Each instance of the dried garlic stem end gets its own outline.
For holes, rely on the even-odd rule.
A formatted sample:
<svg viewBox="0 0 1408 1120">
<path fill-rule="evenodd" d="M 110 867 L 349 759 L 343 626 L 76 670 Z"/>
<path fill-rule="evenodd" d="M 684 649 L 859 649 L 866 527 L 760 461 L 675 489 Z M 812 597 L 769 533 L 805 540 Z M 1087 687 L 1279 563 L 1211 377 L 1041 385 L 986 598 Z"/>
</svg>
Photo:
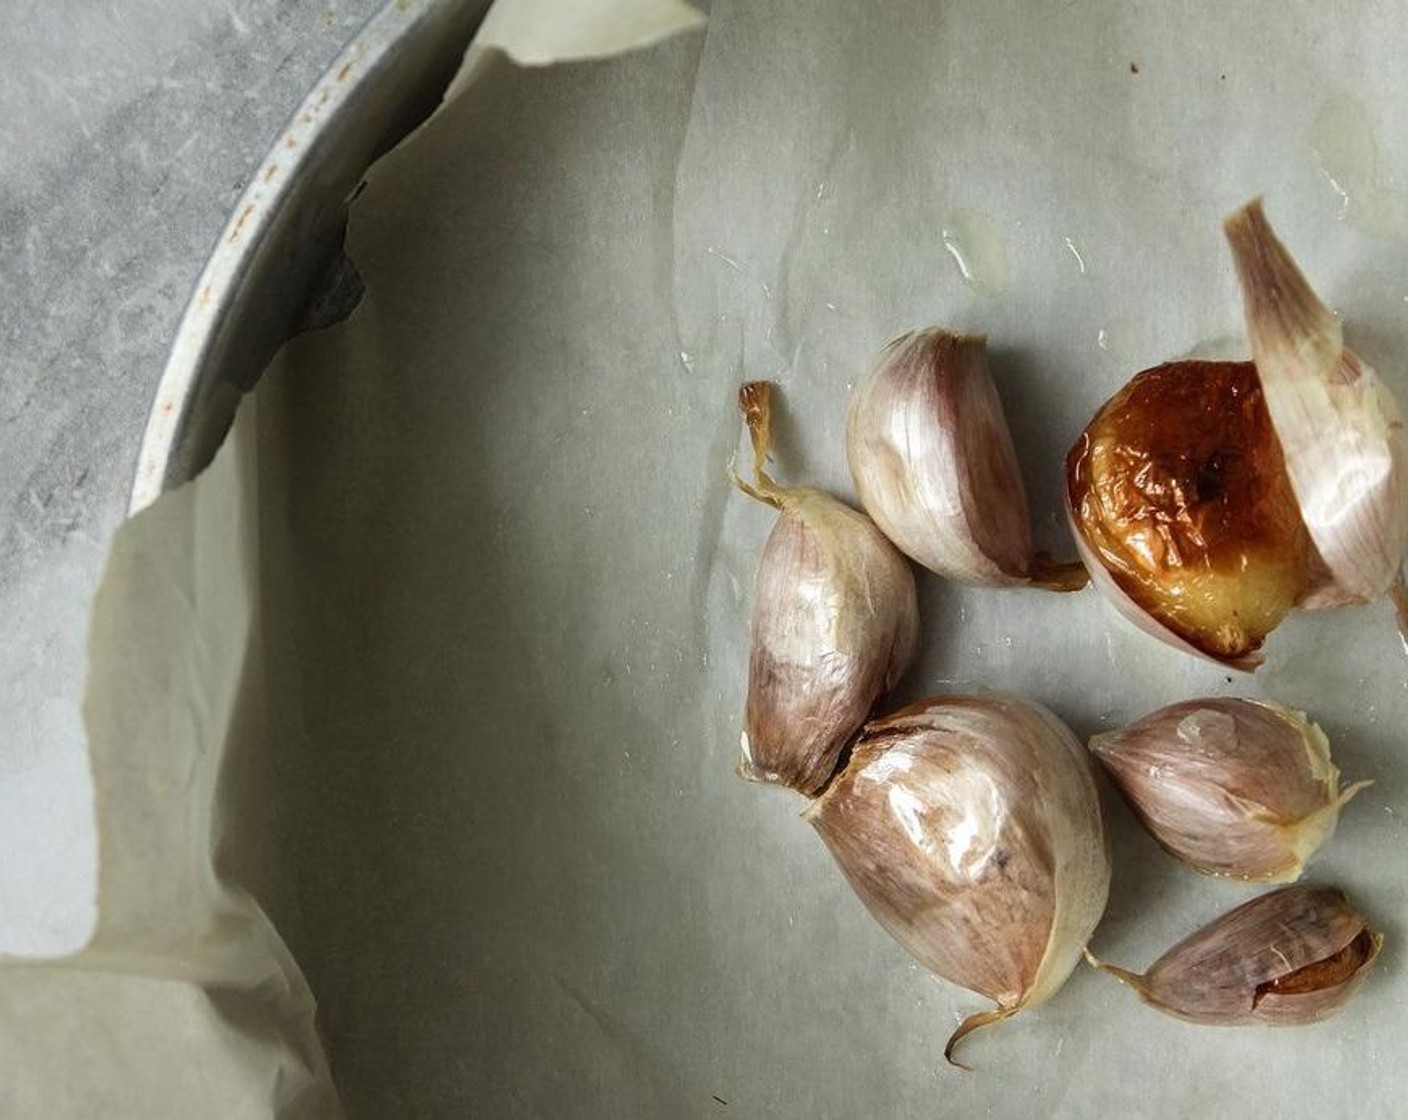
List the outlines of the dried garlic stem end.
<svg viewBox="0 0 1408 1120">
<path fill-rule="evenodd" d="M 1352 995 L 1381 952 L 1383 937 L 1366 923 L 1337 888 L 1296 884 L 1261 896 L 1220 917 L 1174 946 L 1141 975 L 1105 965 L 1087 951 L 1088 961 L 1134 988 L 1146 1003 L 1167 1014 L 1193 1022 L 1217 1025 L 1260 1023 L 1299 1025 L 1319 1021 L 1338 1012 Z"/>
<path fill-rule="evenodd" d="M 772 479 L 766 468 L 771 442 L 771 423 L 773 400 L 773 383 L 765 381 L 755 381 L 743 384 L 738 393 L 738 406 L 744 417 L 754 454 L 753 469 L 757 485 L 750 485 L 730 466 L 730 475 L 734 485 L 748 496 L 781 509 L 783 489 Z"/>
<path fill-rule="evenodd" d="M 1170 705 L 1121 730 L 1094 736 L 1088 746 L 1145 827 L 1167 852 L 1205 874 L 1262 882 L 1290 882 L 1300 877 L 1306 861 L 1332 836 L 1340 809 L 1368 783 L 1359 782 L 1341 790 L 1326 735 L 1302 713 L 1270 702 L 1233 698 L 1209 698 Z"/>
<path fill-rule="evenodd" d="M 1289 478 L 1318 560 L 1318 577 L 1304 590 L 1301 605 L 1310 609 L 1374 600 L 1389 590 L 1400 567 L 1408 540 L 1408 439 L 1395 395 L 1373 370 L 1343 344 L 1340 320 L 1321 302 L 1267 220 L 1259 198 L 1227 217 L 1224 226 L 1242 291 L 1246 324 L 1268 411 L 1283 450 Z"/>
<path fill-rule="evenodd" d="M 967 1016 L 949 1038 L 944 1049 L 944 1058 L 949 1064 L 972 1073 L 973 1067 L 956 1059 L 954 1055 L 958 1043 L 976 1030 L 996 1024 L 1014 1015 L 1021 1009 L 1017 1007 L 999 1008 L 977 1013 Z"/>
<path fill-rule="evenodd" d="M 978 586 L 1030 585 L 1057 591 L 1075 590 L 1085 584 L 1080 563 L 1058 564 L 1033 558 L 1027 499 L 1010 431 L 987 365 L 986 339 L 935 329 L 909 332 L 890 342 L 853 394 L 847 416 L 846 445 L 852 476 L 865 509 L 893 542 L 916 562 L 949 579 Z"/>
<path fill-rule="evenodd" d="M 1132 972 L 1117 966 L 1109 965 L 1097 957 L 1087 946 L 1083 950 L 1084 958 L 1091 967 L 1112 976 L 1119 981 L 1134 990 L 1142 999 L 1146 999 L 1144 977 L 1140 974 Z"/>
<path fill-rule="evenodd" d="M 766 470 L 772 428 L 773 386 L 765 381 L 744 385 L 738 399 L 753 444 L 755 485 L 733 475 L 734 483 L 746 493 L 780 511 L 765 546 L 755 580 L 749 672 L 738 773 L 746 779 L 779 784 L 812 796 L 830 780 L 844 746 L 858 732 L 877 700 L 892 689 L 912 661 L 918 638 L 918 605 L 910 566 L 868 518 L 819 490 L 779 485 Z"/>
<path fill-rule="evenodd" d="M 1110 877 L 1110 857 L 1090 760 L 1070 731 L 1045 709 L 1013 696 L 990 694 L 930 698 L 867 725 L 843 770 L 805 813 L 869 913 L 917 960 L 934 974 L 988 998 L 996 1007 L 966 1018 L 949 1040 L 944 1055 L 952 1062 L 957 1043 L 973 1031 L 1041 1004 L 1068 978 L 1104 909 Z"/>
<path fill-rule="evenodd" d="M 1179 361 L 1144 370 L 1103 405 L 1067 456 L 1067 512 L 1080 550 L 1096 586 L 1137 626 L 1175 647 L 1250 672 L 1261 663 L 1260 645 L 1301 598 L 1313 554 L 1253 364 L 1244 362 Z"/>
</svg>

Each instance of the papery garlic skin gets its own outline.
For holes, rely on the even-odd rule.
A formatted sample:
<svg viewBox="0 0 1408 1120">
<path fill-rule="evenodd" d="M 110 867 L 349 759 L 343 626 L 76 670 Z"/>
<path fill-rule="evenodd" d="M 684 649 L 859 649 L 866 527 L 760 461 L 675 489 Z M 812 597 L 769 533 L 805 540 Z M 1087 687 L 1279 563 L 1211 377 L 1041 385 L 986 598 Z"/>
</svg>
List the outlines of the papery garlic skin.
<svg viewBox="0 0 1408 1120">
<path fill-rule="evenodd" d="M 754 444 L 757 487 L 735 480 L 744 491 L 780 510 L 764 548 L 755 581 L 748 680 L 739 774 L 747 779 L 781 784 L 811 796 L 831 778 L 842 750 L 866 720 L 877 700 L 892 688 L 911 663 L 917 646 L 919 620 L 916 591 L 910 565 L 867 517 L 820 491 L 778 485 L 764 469 L 770 436 L 771 385 L 759 381 L 742 387 L 740 400 Z"/>
<path fill-rule="evenodd" d="M 1333 834 L 1340 808 L 1368 783 L 1357 783 L 1341 791 L 1325 734 L 1301 713 L 1270 702 L 1233 698 L 1211 698 L 1170 705 L 1121 730 L 1093 737 L 1088 745 L 1145 826 L 1166 851 L 1205 874 L 1264 882 L 1290 882 L 1300 877 L 1306 861 Z"/>
<path fill-rule="evenodd" d="M 997 1009 L 969 1017 L 949 1041 L 946 1055 L 968 1031 L 1042 1003 L 1065 982 L 1103 912 L 1108 894 L 1111 862 L 1089 757 L 1068 729 L 1044 708 L 1009 695 L 933 697 L 868 725 L 844 769 L 804 814 L 821 836 L 860 899 L 882 926 L 931 972 L 993 1000 Z"/>
<path fill-rule="evenodd" d="M 1086 581 L 1074 564 L 1047 572 L 1035 571 L 1027 499 L 1010 431 L 987 365 L 985 338 L 934 329 L 910 332 L 890 342 L 852 395 L 847 417 L 846 444 L 851 473 L 864 509 L 901 551 L 930 570 L 955 581 L 982 586 L 1014 586 L 1036 581 L 1060 590 L 1076 589 Z"/>
<path fill-rule="evenodd" d="M 1303 519 L 1326 570 L 1324 580 L 1307 590 L 1302 606 L 1314 608 L 1375 600 L 1388 590 L 1400 567 L 1408 540 L 1408 436 L 1395 395 L 1373 370 L 1343 344 L 1340 320 L 1318 299 L 1288 251 L 1276 237 L 1257 198 L 1229 217 L 1224 224 L 1242 290 L 1246 322 L 1257 370 Z"/>
<path fill-rule="evenodd" d="M 821 492 L 797 489 L 787 491 L 780 515 L 766 543 L 756 577 L 752 618 L 752 637 L 740 773 L 748 779 L 780 783 L 810 796 L 831 777 L 842 749 L 863 724 L 877 699 L 892 689 L 912 661 L 918 640 L 918 605 L 910 566 L 866 517 Z"/>
<path fill-rule="evenodd" d="M 1226 1026 L 1259 1023 L 1301 1025 L 1326 1019 L 1342 1008 L 1378 957 L 1383 940 L 1350 905 L 1340 889 L 1298 884 L 1260 896 L 1222 916 L 1178 943 L 1141 975 L 1105 964 L 1087 952 L 1090 963 L 1132 987 L 1146 1003 L 1168 1014 L 1197 1023 Z"/>
</svg>

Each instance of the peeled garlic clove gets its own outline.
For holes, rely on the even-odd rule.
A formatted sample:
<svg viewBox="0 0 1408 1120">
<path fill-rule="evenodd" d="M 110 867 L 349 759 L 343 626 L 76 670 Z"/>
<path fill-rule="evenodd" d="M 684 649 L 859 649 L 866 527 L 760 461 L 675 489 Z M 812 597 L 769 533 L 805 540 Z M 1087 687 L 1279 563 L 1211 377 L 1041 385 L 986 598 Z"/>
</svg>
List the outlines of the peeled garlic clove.
<svg viewBox="0 0 1408 1120">
<path fill-rule="evenodd" d="M 1302 714 L 1272 703 L 1230 698 L 1212 698 L 1175 704 L 1155 712 L 1123 730 L 1095 736 L 1088 745 L 1151 834 L 1168 852 L 1206 874 L 1281 883 L 1299 878 L 1305 862 L 1333 833 L 1340 808 L 1368 783 L 1357 783 L 1341 791 L 1325 734 Z"/>
<path fill-rule="evenodd" d="M 1086 579 L 1078 564 L 1056 565 L 1033 558 L 1027 500 L 1010 432 L 987 365 L 985 338 L 932 329 L 905 334 L 888 344 L 873 370 L 857 386 L 848 411 L 846 440 L 850 469 L 864 508 L 889 538 L 908 556 L 936 573 L 959 582 L 988 586 L 1037 584 L 1061 591 L 1082 587 Z"/>
<path fill-rule="evenodd" d="M 1305 607 L 1372 601 L 1387 592 L 1397 573 L 1408 541 L 1408 442 L 1396 398 L 1374 371 L 1343 344 L 1340 321 L 1318 299 L 1293 259 L 1272 231 L 1258 198 L 1229 217 L 1224 225 L 1242 290 L 1247 328 L 1267 408 L 1284 453 L 1286 467 L 1304 522 L 1324 567 L 1323 578 L 1307 590 Z"/>
<path fill-rule="evenodd" d="M 1254 366 L 1245 362 L 1180 361 L 1143 371 L 1104 404 L 1067 457 L 1067 513 L 1093 581 L 1129 619 L 1173 645 L 1239 669 L 1255 669 L 1263 640 L 1298 603 L 1311 577 L 1313 553 Z"/>
<path fill-rule="evenodd" d="M 739 773 L 747 779 L 781 784 L 811 796 L 831 778 L 842 750 L 864 723 L 876 701 L 893 687 L 912 661 L 918 637 L 918 607 L 912 572 L 907 562 L 867 517 L 817 490 L 779 486 L 764 469 L 770 438 L 771 384 L 757 381 L 744 386 L 738 397 L 754 444 L 757 486 L 734 480 L 746 493 L 777 508 L 780 515 L 764 547 L 755 582 L 749 674 Z"/>
<path fill-rule="evenodd" d="M 1068 729 L 1040 706 L 1009 696 L 991 694 L 930 698 L 868 725 L 845 767 L 805 813 L 867 909 L 900 944 L 931 972 L 993 1000 L 997 1008 L 968 1017 L 948 1041 L 946 1057 L 966 1033 L 1043 1002 L 1065 982 L 1105 907 L 1111 863 L 1089 757 Z"/>
<path fill-rule="evenodd" d="M 1171 948 L 1143 975 L 1110 966 L 1087 954 L 1092 964 L 1134 988 L 1146 1003 L 1171 1015 L 1198 1023 L 1235 1025 L 1259 1022 L 1295 1026 L 1327 1018 L 1343 1007 L 1378 956 L 1383 941 L 1350 906 L 1340 889 L 1298 884 L 1260 896 L 1221 917 Z"/>
</svg>

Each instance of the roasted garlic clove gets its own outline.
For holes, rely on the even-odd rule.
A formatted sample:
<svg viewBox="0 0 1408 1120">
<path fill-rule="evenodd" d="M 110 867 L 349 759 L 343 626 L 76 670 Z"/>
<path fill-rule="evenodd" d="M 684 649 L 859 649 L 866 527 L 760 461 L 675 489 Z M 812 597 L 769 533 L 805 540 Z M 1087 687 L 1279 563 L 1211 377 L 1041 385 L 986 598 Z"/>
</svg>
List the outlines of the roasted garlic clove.
<svg viewBox="0 0 1408 1120">
<path fill-rule="evenodd" d="M 1242 290 L 1247 328 L 1267 409 L 1279 439 L 1299 510 L 1323 567 L 1305 594 L 1303 605 L 1312 608 L 1375 600 L 1388 590 L 1400 567 L 1408 539 L 1408 443 L 1397 399 L 1375 372 L 1343 344 L 1340 320 L 1318 299 L 1295 262 L 1273 232 L 1257 198 L 1229 217 L 1224 225 Z"/>
<path fill-rule="evenodd" d="M 996 1009 L 969 1016 L 949 1039 L 946 1057 L 968 1032 L 1044 1002 L 1067 979 L 1106 905 L 1111 863 L 1089 757 L 1068 729 L 1040 706 L 1010 696 L 987 694 L 931 698 L 867 725 L 846 766 L 804 814 L 819 833 L 862 902 L 886 930 L 929 971 L 995 1001 Z"/>
<path fill-rule="evenodd" d="M 918 635 L 918 606 L 911 567 L 867 517 L 820 491 L 777 485 L 764 468 L 770 440 L 772 385 L 763 381 L 746 384 L 738 394 L 754 446 L 756 487 L 734 477 L 742 490 L 779 510 L 779 517 L 766 543 L 755 581 L 749 673 L 739 773 L 747 779 L 781 784 L 811 796 L 831 778 L 842 749 L 861 727 L 876 701 L 893 687 L 913 659 Z"/>
<path fill-rule="evenodd" d="M 901 551 L 939 575 L 964 583 L 988 586 L 1035 584 L 1055 590 L 1075 590 L 1087 581 L 1080 564 L 1059 565 L 1033 556 L 1027 500 L 1010 432 L 987 365 L 985 338 L 932 329 L 907 333 L 887 345 L 875 366 L 856 388 L 848 411 L 846 437 L 850 469 L 864 508 Z"/>
<path fill-rule="evenodd" d="M 1132 987 L 1147 1004 L 1178 1018 L 1214 1025 L 1236 1025 L 1260 1022 L 1282 1025 L 1308 1024 L 1331 1016 L 1345 1004 L 1378 956 L 1384 938 L 1370 929 L 1337 888 L 1297 884 L 1260 896 L 1221 917 L 1174 946 L 1141 975 L 1108 965 L 1086 952 L 1090 963 Z"/>
<path fill-rule="evenodd" d="M 1206 874 L 1258 881 L 1285 882 L 1299 878 L 1305 862 L 1333 833 L 1340 808 L 1368 783 L 1359 782 L 1341 791 L 1325 734 L 1302 714 L 1269 702 L 1214 697 L 1175 704 L 1155 712 L 1123 730 L 1094 736 L 1088 745 L 1151 834 L 1168 852 Z"/>
<path fill-rule="evenodd" d="M 1267 222 L 1258 199 L 1226 219 L 1225 228 L 1239 278 L 1255 363 L 1176 362 L 1143 372 L 1105 405 L 1067 457 L 1067 506 L 1082 556 L 1095 582 L 1129 618 L 1171 644 L 1241 669 L 1255 669 L 1264 639 L 1295 606 L 1312 609 L 1373 600 L 1391 590 L 1408 542 L 1408 439 L 1393 392 L 1343 343 L 1339 321 L 1318 299 Z"/>
<path fill-rule="evenodd" d="M 1255 668 L 1263 641 L 1300 599 L 1310 578 L 1313 553 L 1253 364 L 1183 360 L 1140 372 L 1101 408 L 1067 457 L 1067 509 L 1077 541 L 1095 583 L 1128 618 L 1173 645 L 1241 669 Z"/>
</svg>

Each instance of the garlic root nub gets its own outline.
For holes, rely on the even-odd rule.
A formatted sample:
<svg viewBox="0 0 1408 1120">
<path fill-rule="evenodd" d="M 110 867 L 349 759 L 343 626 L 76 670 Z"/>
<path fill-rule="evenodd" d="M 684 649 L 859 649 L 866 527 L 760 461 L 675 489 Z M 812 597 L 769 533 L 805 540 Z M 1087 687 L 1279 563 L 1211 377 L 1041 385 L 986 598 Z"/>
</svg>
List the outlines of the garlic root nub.
<svg viewBox="0 0 1408 1120">
<path fill-rule="evenodd" d="M 1267 407 L 1284 453 L 1287 471 L 1303 518 L 1324 570 L 1319 581 L 1307 589 L 1300 605 L 1310 609 L 1374 600 L 1390 589 L 1408 543 L 1408 447 L 1398 403 L 1376 372 L 1343 344 L 1340 320 L 1321 302 L 1267 220 L 1259 198 L 1227 217 L 1224 226 L 1242 291 L 1246 325 Z"/>
<path fill-rule="evenodd" d="M 765 546 L 755 580 L 749 671 L 739 772 L 745 778 L 784 785 L 812 796 L 830 780 L 844 746 L 860 728 L 878 699 L 892 688 L 911 662 L 918 640 L 918 608 L 912 573 L 907 562 L 865 516 L 819 490 L 779 485 L 766 469 L 771 433 L 773 390 L 768 382 L 753 382 L 740 389 L 738 404 L 746 420 L 753 448 L 755 483 L 750 485 L 733 472 L 733 481 L 742 491 L 780 511 Z"/>
</svg>

